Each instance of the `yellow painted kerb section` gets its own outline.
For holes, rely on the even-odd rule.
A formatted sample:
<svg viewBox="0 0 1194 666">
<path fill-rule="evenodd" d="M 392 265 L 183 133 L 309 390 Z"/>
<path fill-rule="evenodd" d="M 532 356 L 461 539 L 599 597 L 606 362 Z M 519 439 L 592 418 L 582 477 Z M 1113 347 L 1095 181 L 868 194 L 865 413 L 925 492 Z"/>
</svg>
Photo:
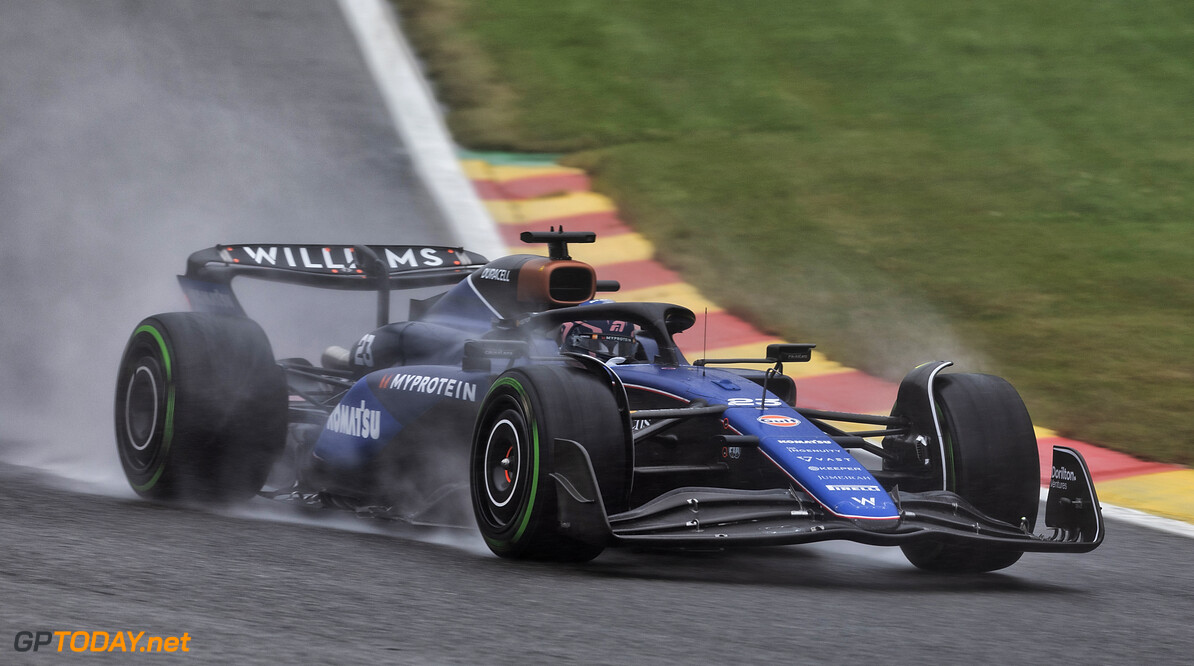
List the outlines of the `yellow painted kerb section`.
<svg viewBox="0 0 1194 666">
<path fill-rule="evenodd" d="M 1096 482 L 1096 489 L 1100 502 L 1131 508 L 1178 520 L 1194 523 L 1194 470 L 1185 469 Z"/>
<path fill-rule="evenodd" d="M 595 244 L 585 244 L 573 243 L 568 245 L 569 253 L 573 259 L 587 263 L 595 267 L 625 262 L 648 260 L 654 258 L 654 245 L 636 232 L 605 237 Z M 548 247 L 541 245 L 525 245 L 511 247 L 512 252 L 524 254 L 535 254 L 547 257 Z M 598 269 L 598 278 L 602 274 Z"/>
<path fill-rule="evenodd" d="M 496 182 L 505 182 L 522 179 L 542 177 L 559 176 L 585 175 L 584 171 L 576 168 L 551 165 L 531 166 L 509 165 L 492 165 L 480 160 L 463 160 L 461 164 L 465 173 L 470 180 L 486 180 Z"/>
<path fill-rule="evenodd" d="M 720 312 L 722 308 L 706 298 L 695 288 L 687 283 L 675 282 L 630 290 L 617 292 L 611 295 L 613 299 L 622 302 L 661 302 L 678 304 L 691 309 L 694 313 L 711 312 Z"/>
<path fill-rule="evenodd" d="M 500 224 L 523 224 L 595 213 L 615 212 L 616 208 L 614 204 L 608 197 L 590 192 L 574 192 L 563 195 L 534 199 L 484 202 L 492 217 Z"/>
</svg>

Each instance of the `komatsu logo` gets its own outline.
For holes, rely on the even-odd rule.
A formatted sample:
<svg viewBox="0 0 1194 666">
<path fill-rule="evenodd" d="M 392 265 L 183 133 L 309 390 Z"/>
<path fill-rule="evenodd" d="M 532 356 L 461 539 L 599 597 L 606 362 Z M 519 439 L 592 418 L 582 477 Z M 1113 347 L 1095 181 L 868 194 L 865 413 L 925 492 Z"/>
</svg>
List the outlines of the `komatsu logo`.
<svg viewBox="0 0 1194 666">
<path fill-rule="evenodd" d="M 333 432 L 362 438 L 375 440 L 380 439 L 381 423 L 381 411 L 367 408 L 366 402 L 362 400 L 359 407 L 340 404 L 327 419 L 326 430 Z"/>
</svg>

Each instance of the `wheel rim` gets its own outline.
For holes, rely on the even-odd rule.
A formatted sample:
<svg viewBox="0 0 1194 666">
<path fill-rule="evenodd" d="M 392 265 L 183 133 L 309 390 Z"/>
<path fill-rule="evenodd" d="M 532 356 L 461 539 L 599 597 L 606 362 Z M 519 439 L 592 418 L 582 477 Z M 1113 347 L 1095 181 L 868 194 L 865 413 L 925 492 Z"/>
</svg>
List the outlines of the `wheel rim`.
<svg viewBox="0 0 1194 666">
<path fill-rule="evenodd" d="M 137 470 L 145 470 L 150 466 L 157 453 L 155 443 L 163 429 L 164 412 L 162 402 L 165 385 L 160 366 L 153 357 L 142 357 L 136 362 L 127 382 L 124 394 L 124 433 L 129 461 Z"/>
<path fill-rule="evenodd" d="M 517 513 L 525 469 L 524 453 L 527 441 L 527 432 L 525 421 L 519 412 L 507 408 L 493 419 L 488 429 L 481 472 L 486 495 L 490 522 L 499 527 L 509 524 Z"/>
</svg>

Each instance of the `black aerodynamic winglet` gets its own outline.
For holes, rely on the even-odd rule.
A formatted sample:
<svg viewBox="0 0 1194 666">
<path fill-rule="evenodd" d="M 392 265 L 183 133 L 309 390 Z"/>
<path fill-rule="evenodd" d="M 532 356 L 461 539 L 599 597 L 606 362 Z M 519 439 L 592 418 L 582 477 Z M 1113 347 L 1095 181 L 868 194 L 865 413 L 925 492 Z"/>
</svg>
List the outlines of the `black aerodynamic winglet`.
<svg viewBox="0 0 1194 666">
<path fill-rule="evenodd" d="M 573 440 L 558 438 L 553 441 L 553 469 L 550 475 L 557 485 L 557 514 L 560 524 L 560 532 L 579 541 L 600 545 L 607 544 L 611 536 L 611 531 L 604 507 L 600 488 L 593 470 L 592 463 L 585 448 Z"/>
<path fill-rule="evenodd" d="M 1101 510 L 1088 467 L 1080 453 L 1070 447 L 1054 446 L 1051 476 L 1046 506 L 1045 525 L 1059 530 L 1059 538 L 1064 541 L 1098 544 L 1103 540 L 1105 530 Z"/>
<path fill-rule="evenodd" d="M 557 231 L 554 227 L 548 232 L 534 232 L 530 231 L 524 232 L 520 235 L 520 240 L 525 243 L 547 243 L 549 248 L 549 258 L 555 260 L 570 260 L 567 243 L 593 243 L 597 240 L 595 232 L 582 231 L 578 232 L 565 232 L 562 227 Z"/>
</svg>

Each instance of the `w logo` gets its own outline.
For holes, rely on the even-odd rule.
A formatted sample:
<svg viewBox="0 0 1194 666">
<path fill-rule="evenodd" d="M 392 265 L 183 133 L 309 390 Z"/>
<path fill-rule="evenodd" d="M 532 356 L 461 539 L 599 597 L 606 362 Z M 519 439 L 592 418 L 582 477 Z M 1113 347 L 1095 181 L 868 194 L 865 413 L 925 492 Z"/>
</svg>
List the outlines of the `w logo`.
<svg viewBox="0 0 1194 666">
<path fill-rule="evenodd" d="M 864 506 L 876 507 L 876 502 L 875 498 L 871 497 L 866 497 L 862 498 L 856 497 L 851 497 L 851 499 L 860 504 Z"/>
</svg>

